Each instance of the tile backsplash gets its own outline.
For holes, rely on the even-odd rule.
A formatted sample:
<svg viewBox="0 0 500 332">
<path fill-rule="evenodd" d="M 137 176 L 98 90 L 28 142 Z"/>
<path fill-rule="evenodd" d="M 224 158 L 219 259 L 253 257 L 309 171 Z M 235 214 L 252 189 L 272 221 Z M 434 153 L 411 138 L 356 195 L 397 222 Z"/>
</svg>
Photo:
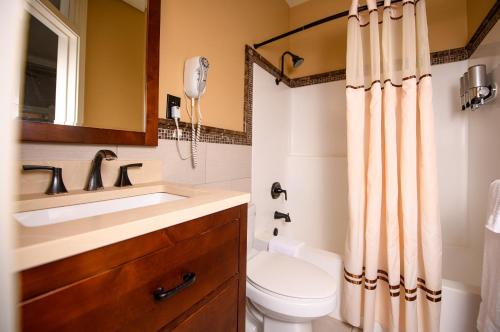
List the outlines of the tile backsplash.
<svg viewBox="0 0 500 332">
<path fill-rule="evenodd" d="M 144 167 L 137 169 L 129 169 L 129 173 L 132 183 L 143 183 L 163 180 L 164 181 L 193 185 L 203 187 L 250 192 L 251 182 L 251 146 L 229 144 L 199 143 L 198 156 L 198 166 L 193 170 L 190 160 L 181 160 L 178 154 L 176 142 L 172 140 L 159 140 L 159 147 L 115 146 L 24 143 L 20 147 L 20 164 L 36 164 L 51 165 L 63 168 L 63 178 L 68 190 L 79 190 L 83 188 L 90 169 L 90 164 L 96 152 L 101 149 L 108 149 L 114 151 L 119 158 L 114 161 L 102 161 L 102 174 L 105 187 L 112 186 L 118 175 L 118 166 L 133 162 L 142 162 Z M 20 178 L 19 194 L 44 192 L 50 180 L 50 172 L 23 172 Z M 178 146 L 185 157 L 191 154 L 190 142 L 181 141 Z"/>
<path fill-rule="evenodd" d="M 132 168 L 128 169 L 129 178 L 133 184 L 153 182 L 161 180 L 161 166 L 162 162 L 158 160 L 141 161 L 137 160 L 115 160 L 111 161 L 103 161 L 101 168 L 103 183 L 104 187 L 112 187 L 117 179 L 119 172 L 119 166 L 142 161 L 143 165 L 141 168 Z M 43 165 L 59 167 L 63 169 L 62 177 L 67 191 L 82 190 L 85 186 L 91 165 L 91 160 L 61 160 L 57 161 L 47 160 L 23 160 L 22 164 L 29 165 Z M 26 171 L 21 174 L 20 178 L 19 195 L 45 192 L 50 182 L 51 176 L 51 171 Z M 22 165 L 19 165 L 20 170 Z"/>
</svg>

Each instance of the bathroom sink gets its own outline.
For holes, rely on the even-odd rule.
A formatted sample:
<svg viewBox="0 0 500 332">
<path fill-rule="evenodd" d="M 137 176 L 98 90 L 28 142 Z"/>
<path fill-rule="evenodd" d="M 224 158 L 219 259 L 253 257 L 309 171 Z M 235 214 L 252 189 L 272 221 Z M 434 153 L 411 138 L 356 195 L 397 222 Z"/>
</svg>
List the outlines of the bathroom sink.
<svg viewBox="0 0 500 332">
<path fill-rule="evenodd" d="M 159 204 L 167 202 L 175 201 L 187 198 L 188 197 L 165 193 L 153 193 L 149 194 L 135 196 L 115 199 L 95 202 L 72 205 L 31 211 L 15 213 L 14 218 L 25 227 L 36 227 L 54 224 L 115 212 Z"/>
</svg>

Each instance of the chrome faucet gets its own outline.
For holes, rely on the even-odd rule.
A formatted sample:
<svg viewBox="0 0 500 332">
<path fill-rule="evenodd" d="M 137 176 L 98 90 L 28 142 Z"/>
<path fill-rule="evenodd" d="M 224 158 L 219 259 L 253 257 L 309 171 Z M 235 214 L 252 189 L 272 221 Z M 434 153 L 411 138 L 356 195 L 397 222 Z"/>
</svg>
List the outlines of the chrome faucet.
<svg viewBox="0 0 500 332">
<path fill-rule="evenodd" d="M 92 162 L 91 168 L 87 182 L 86 186 L 85 186 L 84 190 L 89 191 L 95 191 L 103 188 L 102 178 L 101 173 L 101 164 L 103 159 L 108 160 L 113 160 L 117 159 L 117 155 L 113 151 L 109 150 L 99 150 L 96 154 Z"/>
</svg>

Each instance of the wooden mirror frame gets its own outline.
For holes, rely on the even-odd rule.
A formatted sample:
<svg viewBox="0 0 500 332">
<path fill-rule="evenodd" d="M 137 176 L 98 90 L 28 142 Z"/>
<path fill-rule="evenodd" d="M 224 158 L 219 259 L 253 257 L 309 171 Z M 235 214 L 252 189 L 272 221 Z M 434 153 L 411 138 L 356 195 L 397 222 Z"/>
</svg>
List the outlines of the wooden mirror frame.
<svg viewBox="0 0 500 332">
<path fill-rule="evenodd" d="M 159 70 L 159 50 L 160 34 L 161 0 L 149 0 L 147 11 L 147 34 L 146 57 L 146 74 L 145 99 L 146 115 L 145 132 L 140 132 L 121 130 L 96 128 L 79 126 L 58 125 L 49 123 L 35 122 L 24 120 L 20 120 L 21 134 L 21 141 L 28 142 L 95 144 L 128 145 L 135 145 L 158 146 L 158 138 Z"/>
</svg>

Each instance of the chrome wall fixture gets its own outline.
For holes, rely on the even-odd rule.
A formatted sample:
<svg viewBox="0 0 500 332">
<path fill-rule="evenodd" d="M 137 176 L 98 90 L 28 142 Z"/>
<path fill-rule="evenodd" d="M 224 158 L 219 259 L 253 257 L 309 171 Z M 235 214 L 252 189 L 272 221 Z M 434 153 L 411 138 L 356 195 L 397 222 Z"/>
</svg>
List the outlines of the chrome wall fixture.
<svg viewBox="0 0 500 332">
<path fill-rule="evenodd" d="M 488 77 L 486 71 L 486 65 L 482 64 L 470 66 L 468 70 L 460 79 L 460 89 L 461 109 L 465 110 L 470 107 L 470 109 L 474 111 L 481 106 L 493 100 L 497 92 L 497 88 L 496 84 L 488 81 Z"/>
</svg>

